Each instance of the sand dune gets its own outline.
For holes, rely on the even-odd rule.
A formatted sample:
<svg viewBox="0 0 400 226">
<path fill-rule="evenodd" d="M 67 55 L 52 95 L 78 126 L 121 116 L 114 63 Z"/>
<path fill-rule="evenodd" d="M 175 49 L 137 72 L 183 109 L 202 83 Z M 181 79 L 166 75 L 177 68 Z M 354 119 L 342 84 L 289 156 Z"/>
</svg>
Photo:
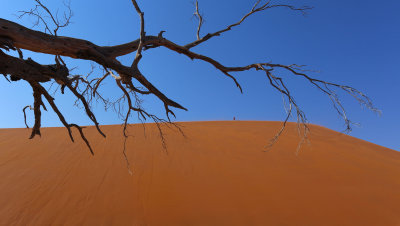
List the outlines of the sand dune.
<svg viewBox="0 0 400 226">
<path fill-rule="evenodd" d="M 79 138 L 75 144 L 69 142 L 65 128 L 46 128 L 42 130 L 43 137 L 28 141 L 29 130 L 23 129 L 0 129 L 0 225 L 387 225 L 400 225 L 400 153 L 395 151 L 317 126 L 311 126 L 311 144 L 303 146 L 296 156 L 296 147 L 299 140 L 294 125 L 290 125 L 277 144 L 268 152 L 262 152 L 264 146 L 280 126 L 279 122 L 193 122 L 181 123 L 187 138 L 182 137 L 176 131 L 166 130 L 168 150 L 163 150 L 155 125 L 147 125 L 145 135 L 141 124 L 130 127 L 131 138 L 127 141 L 127 153 L 133 174 L 129 174 L 122 152 L 123 144 L 120 126 L 102 126 L 108 138 L 104 139 L 91 127 L 86 130 L 95 152 L 95 157 L 91 155 Z"/>
</svg>

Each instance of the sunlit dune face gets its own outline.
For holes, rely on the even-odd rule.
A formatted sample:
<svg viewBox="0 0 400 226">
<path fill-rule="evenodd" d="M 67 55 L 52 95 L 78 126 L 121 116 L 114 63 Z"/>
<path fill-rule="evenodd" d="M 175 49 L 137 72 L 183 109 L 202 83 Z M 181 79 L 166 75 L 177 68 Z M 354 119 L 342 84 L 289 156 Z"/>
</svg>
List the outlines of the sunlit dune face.
<svg viewBox="0 0 400 226">
<path fill-rule="evenodd" d="M 30 131 L 25 129 L 0 129 L 0 225 L 398 225 L 400 221 L 400 153 L 345 135 L 317 126 L 311 126 L 310 143 L 304 143 L 296 153 L 299 138 L 294 124 L 290 124 L 278 141 L 270 150 L 265 151 L 264 147 L 280 127 L 280 122 L 196 122 L 180 123 L 187 138 L 174 130 L 164 129 L 167 149 L 163 149 L 158 131 L 154 125 L 148 124 L 145 131 L 141 125 L 130 126 L 126 152 L 129 168 L 123 154 L 123 139 L 121 126 L 102 126 L 107 138 L 103 138 L 91 126 L 85 131 L 96 155 L 92 156 L 83 142 L 77 139 L 76 143 L 71 143 L 64 128 L 42 128 L 42 138 L 28 139 Z"/>
</svg>

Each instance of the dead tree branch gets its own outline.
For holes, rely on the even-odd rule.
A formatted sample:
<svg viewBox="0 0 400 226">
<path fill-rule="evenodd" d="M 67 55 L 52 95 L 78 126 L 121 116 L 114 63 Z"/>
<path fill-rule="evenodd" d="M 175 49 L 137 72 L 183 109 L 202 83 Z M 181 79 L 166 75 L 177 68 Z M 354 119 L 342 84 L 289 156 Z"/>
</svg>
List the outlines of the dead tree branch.
<svg viewBox="0 0 400 226">
<path fill-rule="evenodd" d="M 241 92 L 244 92 L 234 74 L 240 72 L 253 70 L 263 72 L 271 87 L 283 96 L 284 104 L 287 114 L 281 128 L 270 143 L 274 143 L 284 130 L 286 124 L 292 115 L 297 118 L 299 132 L 306 137 L 308 132 L 307 119 L 305 114 L 297 103 L 286 80 L 296 77 L 304 80 L 330 98 L 334 108 L 343 119 L 347 130 L 351 130 L 351 123 L 337 93 L 339 89 L 354 97 L 360 104 L 373 111 L 380 111 L 373 106 L 372 102 L 364 93 L 350 86 L 333 83 L 314 78 L 310 74 L 304 67 L 296 64 L 288 65 L 267 62 L 255 63 L 243 66 L 227 66 L 209 56 L 197 53 L 191 49 L 240 25 L 251 16 L 275 8 L 284 8 L 304 14 L 312 7 L 298 7 L 282 4 L 275 4 L 273 0 L 258 0 L 253 6 L 250 11 L 239 20 L 217 31 L 208 34 L 202 37 L 200 33 L 204 21 L 199 9 L 199 4 L 196 0 L 194 16 L 199 20 L 196 33 L 197 39 L 185 45 L 181 45 L 163 37 L 163 30 L 156 36 L 146 35 L 144 14 L 136 0 L 131 1 L 140 20 L 140 29 L 139 38 L 128 43 L 112 46 L 99 46 L 87 40 L 68 37 L 59 36 L 60 29 L 64 28 L 70 24 L 72 13 L 69 3 L 65 5 L 67 9 L 62 20 L 39 0 L 33 0 L 37 3 L 34 8 L 28 11 L 21 11 L 20 17 L 27 16 L 32 16 L 37 19 L 34 25 L 44 24 L 44 32 L 36 31 L 25 27 L 19 24 L 0 18 L 0 74 L 10 81 L 26 80 L 32 88 L 34 100 L 33 107 L 28 106 L 23 109 L 25 124 L 28 128 L 25 111 L 28 107 L 34 111 L 35 121 L 32 131 L 31 138 L 40 134 L 41 120 L 41 108 L 46 109 L 42 101 L 44 97 L 67 130 L 72 142 L 73 138 L 71 128 L 75 127 L 79 132 L 81 137 L 93 155 L 93 151 L 83 132 L 83 128 L 75 124 L 69 124 L 54 102 L 54 97 L 41 85 L 47 83 L 56 83 L 61 87 L 60 92 L 64 93 L 66 87 L 76 98 L 76 104 L 81 104 L 85 112 L 100 134 L 105 137 L 91 107 L 93 100 L 99 100 L 104 104 L 105 108 L 112 107 L 123 120 L 123 136 L 127 137 L 127 128 L 132 113 L 136 113 L 139 120 L 144 121 L 148 119 L 154 121 L 159 131 L 163 146 L 166 146 L 163 132 L 161 128 L 162 124 L 177 126 L 170 121 L 170 115 L 175 116 L 174 109 L 188 110 L 186 108 L 169 98 L 149 81 L 139 68 L 140 61 L 143 57 L 143 51 L 154 48 L 165 48 L 173 52 L 181 54 L 193 60 L 200 60 L 211 65 L 234 82 Z M 71 71 L 61 57 L 70 57 L 76 59 L 91 61 L 101 67 L 103 71 L 99 76 L 94 70 L 94 66 L 88 75 L 70 75 Z M 161 103 L 164 108 L 166 120 L 147 112 L 141 105 L 143 95 L 154 95 Z M 122 92 L 122 96 L 113 102 L 104 96 L 99 87 L 108 79 L 115 80 L 116 85 Z M 42 65 L 29 58 L 23 59 L 22 49 L 47 54 L 54 56 L 54 64 Z M 136 52 L 131 65 L 124 65 L 116 57 Z M 2 51 L 17 51 L 19 58 L 10 55 Z"/>
<path fill-rule="evenodd" d="M 199 23 L 198 25 L 196 34 L 197 40 L 200 40 L 200 33 L 201 27 L 203 24 L 203 17 L 200 13 L 199 11 L 199 7 L 198 0 L 196 0 L 195 5 L 195 9 L 196 7 L 194 14 L 194 16 L 198 19 Z"/>
<path fill-rule="evenodd" d="M 26 116 L 26 110 L 28 107 L 31 111 L 32 110 L 34 109 L 29 105 L 28 105 L 24 107 L 22 111 L 23 111 L 24 117 L 24 122 L 26 126 L 26 128 L 30 129 L 28 128 L 30 128 L 27 123 Z"/>
<path fill-rule="evenodd" d="M 312 7 L 305 6 L 303 7 L 295 7 L 291 5 L 277 4 L 271 4 L 272 0 L 268 0 L 263 4 L 261 4 L 262 0 L 258 0 L 253 6 L 249 13 L 248 13 L 241 18 L 238 22 L 231 24 L 225 28 L 218 31 L 212 33 L 208 33 L 208 34 L 201 38 L 200 37 L 199 33 L 203 20 L 201 16 L 198 12 L 198 3 L 196 0 L 196 11 L 195 15 L 199 18 L 199 24 L 197 34 L 197 40 L 184 46 L 185 48 L 189 49 L 194 47 L 212 38 L 212 37 L 219 36 L 223 33 L 228 31 L 237 26 L 241 25 L 247 18 L 256 13 L 264 11 L 268 9 L 281 7 L 282 8 L 288 8 L 288 9 L 301 12 L 303 15 L 307 12 L 305 11 L 312 9 Z"/>
</svg>

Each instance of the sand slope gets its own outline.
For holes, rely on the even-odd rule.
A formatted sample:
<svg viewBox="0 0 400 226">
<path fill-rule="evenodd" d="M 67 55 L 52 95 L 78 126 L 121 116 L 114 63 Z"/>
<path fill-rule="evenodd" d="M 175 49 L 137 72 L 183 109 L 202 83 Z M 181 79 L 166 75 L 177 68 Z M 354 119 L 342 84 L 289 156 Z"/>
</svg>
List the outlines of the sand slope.
<svg viewBox="0 0 400 226">
<path fill-rule="evenodd" d="M 187 139 L 172 131 L 167 131 L 167 152 L 163 149 L 154 125 L 147 125 L 145 136 L 141 125 L 132 126 L 129 133 L 136 136 L 128 139 L 128 154 L 133 174 L 129 174 L 122 153 L 121 126 L 102 126 L 109 138 L 104 139 L 91 128 L 86 131 L 95 151 L 95 157 L 91 155 L 80 139 L 74 144 L 69 141 L 64 128 L 46 128 L 42 130 L 43 137 L 28 141 L 29 130 L 23 129 L 0 129 L 0 225 L 388 225 L 400 225 L 400 153 L 318 126 L 311 126 L 311 146 L 305 145 L 296 156 L 298 138 L 293 123 L 270 152 L 262 152 L 264 146 L 280 126 L 279 122 L 196 122 L 182 123 Z"/>
</svg>

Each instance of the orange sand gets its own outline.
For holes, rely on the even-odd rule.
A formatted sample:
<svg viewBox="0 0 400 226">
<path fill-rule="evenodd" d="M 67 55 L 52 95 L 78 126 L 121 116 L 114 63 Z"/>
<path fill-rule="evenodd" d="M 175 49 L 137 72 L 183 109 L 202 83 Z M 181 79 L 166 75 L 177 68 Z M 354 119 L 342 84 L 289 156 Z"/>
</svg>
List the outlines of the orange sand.
<svg viewBox="0 0 400 226">
<path fill-rule="evenodd" d="M 311 126 L 311 145 L 305 145 L 296 156 L 298 136 L 292 123 L 270 152 L 262 152 L 264 146 L 280 126 L 280 122 L 193 122 L 181 123 L 187 138 L 167 129 L 167 152 L 163 149 L 154 125 L 146 125 L 146 138 L 141 125 L 132 126 L 129 133 L 136 137 L 128 139 L 128 155 L 134 175 L 129 174 L 122 152 L 123 142 L 120 126 L 102 126 L 108 137 L 104 139 L 91 127 L 86 130 L 95 151 L 95 156 L 91 156 L 80 137 L 74 145 L 69 141 L 65 128 L 46 128 L 42 130 L 43 137 L 32 140 L 27 139 L 30 131 L 26 129 L 0 129 L 0 225 L 204 225 L 400 225 L 400 153 L 395 151 L 317 126 Z"/>
</svg>

